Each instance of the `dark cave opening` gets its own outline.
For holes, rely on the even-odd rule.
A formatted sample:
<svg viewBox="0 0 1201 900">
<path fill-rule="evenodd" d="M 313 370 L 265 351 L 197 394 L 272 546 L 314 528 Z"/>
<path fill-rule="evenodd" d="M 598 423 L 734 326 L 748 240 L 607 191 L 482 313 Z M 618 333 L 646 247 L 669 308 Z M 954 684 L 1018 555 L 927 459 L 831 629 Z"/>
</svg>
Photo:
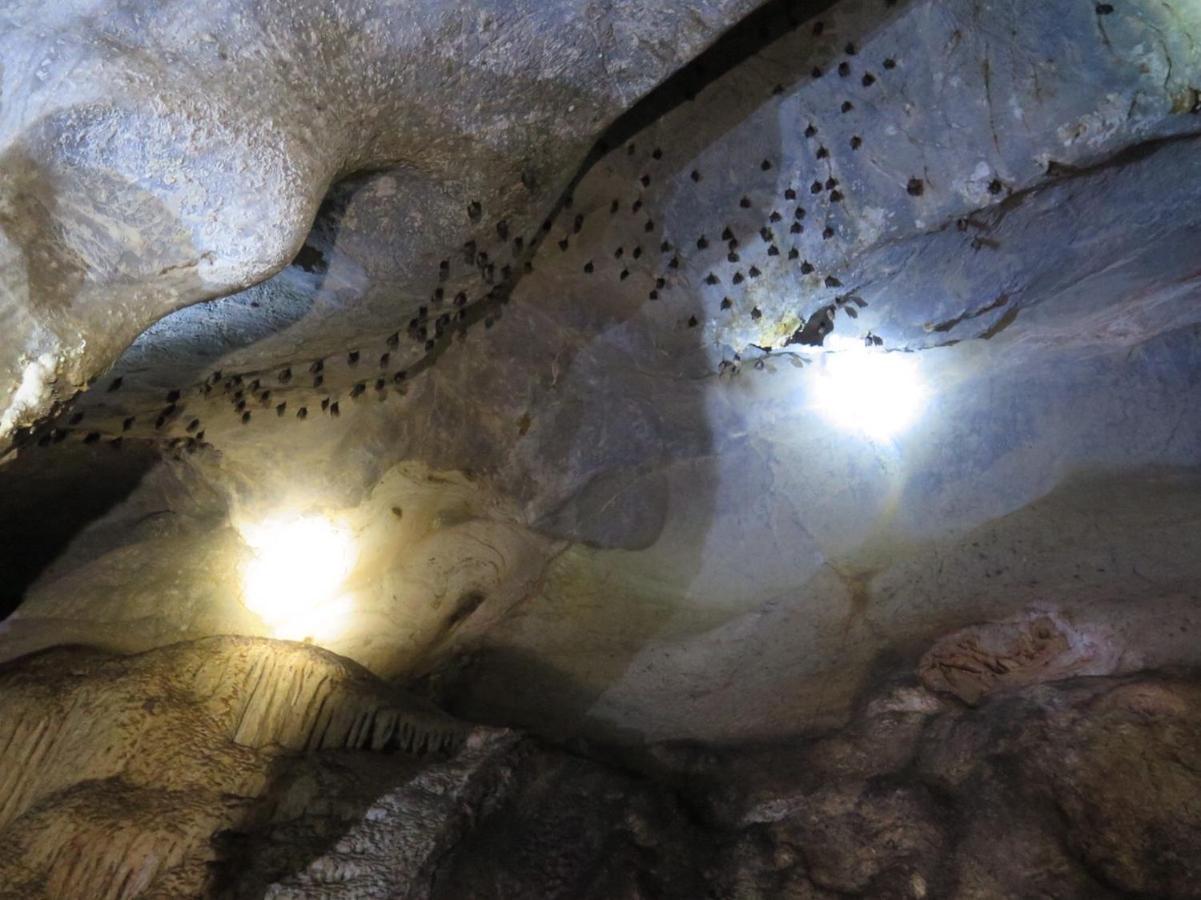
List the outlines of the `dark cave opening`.
<svg viewBox="0 0 1201 900">
<path fill-rule="evenodd" d="M 36 453 L 21 454 L 0 468 L 0 571 L 4 574 L 0 589 L 0 620 L 8 617 L 20 604 L 26 590 L 79 533 L 125 499 L 159 458 L 156 449 L 129 443 L 119 447 L 66 443 L 41 449 Z"/>
</svg>

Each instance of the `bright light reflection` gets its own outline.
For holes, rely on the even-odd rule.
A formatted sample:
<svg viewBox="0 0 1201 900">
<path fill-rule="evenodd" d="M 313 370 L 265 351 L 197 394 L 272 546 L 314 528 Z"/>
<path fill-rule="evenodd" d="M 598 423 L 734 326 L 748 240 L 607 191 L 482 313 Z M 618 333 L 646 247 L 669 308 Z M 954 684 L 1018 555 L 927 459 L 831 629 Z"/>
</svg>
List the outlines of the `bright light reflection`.
<svg viewBox="0 0 1201 900">
<path fill-rule="evenodd" d="M 927 391 L 918 371 L 915 355 L 858 348 L 824 355 L 821 368 L 816 371 L 813 392 L 814 405 L 827 420 L 843 430 L 860 433 L 876 441 L 886 441 L 898 435 L 916 419 L 926 405 Z"/>
<path fill-rule="evenodd" d="M 284 639 L 328 639 L 340 631 L 351 611 L 351 600 L 341 592 L 343 583 L 353 566 L 356 558 L 353 537 L 346 528 L 319 515 L 281 517 L 239 528 L 254 555 L 242 567 L 243 602 L 272 628 L 276 637 Z"/>
</svg>

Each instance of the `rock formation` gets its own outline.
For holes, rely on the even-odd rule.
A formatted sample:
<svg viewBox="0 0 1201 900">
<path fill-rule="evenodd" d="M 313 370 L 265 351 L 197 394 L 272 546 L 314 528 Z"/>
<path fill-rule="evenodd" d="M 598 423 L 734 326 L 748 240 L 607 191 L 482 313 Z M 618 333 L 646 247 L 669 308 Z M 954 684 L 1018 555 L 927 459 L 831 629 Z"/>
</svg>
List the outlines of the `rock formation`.
<svg viewBox="0 0 1201 900">
<path fill-rule="evenodd" d="M 1201 308 L 1199 304 L 1201 13 L 1188 3 L 1032 2 L 991 6 L 967 0 L 430 2 L 403 9 L 379 1 L 53 4 L 18 0 L 0 19 L 0 616 L 0 888 L 10 896 L 820 897 L 1193 896 L 1196 892 L 1196 643 L 1201 557 Z M 354 551 L 334 594 L 307 608 L 305 578 L 283 572 L 268 616 L 246 586 L 264 524 L 306 519 L 334 522 Z"/>
<path fill-rule="evenodd" d="M 1004 692 L 972 708 L 906 680 L 867 697 L 849 726 L 830 734 L 735 752 L 677 746 L 648 747 L 642 772 L 594 762 L 507 731 L 458 724 L 329 653 L 304 645 L 243 638 L 210 638 L 122 658 L 73 647 L 31 655 L 0 672 L 4 781 L 0 786 L 0 896 L 71 898 L 222 896 L 507 898 L 933 896 L 1196 896 L 1201 867 L 1199 776 L 1189 759 L 1201 738 L 1201 685 L 1178 676 L 1079 679 Z"/>
</svg>

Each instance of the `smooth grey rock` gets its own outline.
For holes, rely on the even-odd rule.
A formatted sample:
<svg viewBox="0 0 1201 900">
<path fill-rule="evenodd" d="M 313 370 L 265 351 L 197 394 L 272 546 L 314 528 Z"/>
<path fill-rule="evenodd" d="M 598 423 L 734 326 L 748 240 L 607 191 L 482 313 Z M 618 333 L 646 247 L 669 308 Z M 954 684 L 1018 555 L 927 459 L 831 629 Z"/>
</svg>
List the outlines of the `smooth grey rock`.
<svg viewBox="0 0 1201 900">
<path fill-rule="evenodd" d="M 400 14 L 388 2 L 223 2 L 202 6 L 178 3 L 154 6 L 18 3 L 5 9 L 0 29 L 5 116 L 0 128 L 0 255 L 5 273 L 0 306 L 6 327 L 0 354 L 0 440 L 38 420 L 108 366 L 138 333 L 175 308 L 250 286 L 276 273 L 297 254 L 330 183 L 353 172 L 398 166 L 391 185 L 421 217 L 417 238 L 393 249 L 410 267 L 507 221 L 514 235 L 532 234 L 602 128 L 754 5 L 750 0 L 664 6 L 627 0 L 598 7 L 584 3 L 422 3 Z"/>
</svg>

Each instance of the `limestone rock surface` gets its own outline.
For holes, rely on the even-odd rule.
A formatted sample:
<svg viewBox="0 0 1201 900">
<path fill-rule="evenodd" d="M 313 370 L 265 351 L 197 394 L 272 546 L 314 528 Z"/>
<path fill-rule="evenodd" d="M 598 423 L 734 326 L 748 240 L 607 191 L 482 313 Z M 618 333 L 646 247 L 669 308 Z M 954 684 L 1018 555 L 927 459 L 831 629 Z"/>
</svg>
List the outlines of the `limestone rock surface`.
<svg viewBox="0 0 1201 900">
<path fill-rule="evenodd" d="M 459 723 L 384 685 L 355 664 L 310 646 L 250 638 L 211 638 L 125 657 L 65 647 L 10 662 L 0 672 L 0 812 L 0 895 L 6 898 L 257 897 L 571 898 L 662 897 L 814 898 L 852 894 L 870 897 L 1197 897 L 1201 860 L 1198 772 L 1189 762 L 1201 744 L 1201 685 L 1188 673 L 1076 678 L 1021 687 L 968 706 L 902 675 L 864 698 L 852 722 L 842 729 L 764 745 L 719 750 L 680 744 L 656 746 L 620 765 L 582 745 L 570 753 L 508 731 Z"/>
<path fill-rule="evenodd" d="M 1197 897 L 1201 530 L 1200 10 L 1187 2 L 766 2 L 254 0 L 154 4 L 15 1 L 0 12 L 0 562 L 5 577 L 0 642 L 0 892 L 9 897 L 765 897 Z M 343 586 L 351 616 L 288 644 L 247 604 L 242 576 L 256 522 L 313 510 L 346 523 L 358 554 Z"/>
<path fill-rule="evenodd" d="M 433 226 L 396 165 L 333 185 L 294 264 L 243 292 L 170 315 L 140 336 L 109 373 L 22 449 L 30 465 L 58 469 L 65 445 L 152 447 L 168 467 L 63 553 L 6 624 L 9 657 L 83 632 L 122 652 L 213 632 L 267 633 L 237 601 L 230 571 L 241 550 L 233 520 L 267 515 L 303 487 L 303 501 L 373 525 L 374 561 L 363 569 L 362 628 L 325 643 L 384 675 L 435 675 L 464 716 L 625 741 L 770 737 L 845 718 L 881 654 L 915 658 L 943 634 L 1038 607 L 1129 636 L 1120 668 L 1197 664 L 1198 484 L 1201 337 L 1195 257 L 1198 118 L 1188 100 L 1198 79 L 1197 21 L 1190 6 L 1130 3 L 1104 13 L 1087 4 L 852 3 L 764 6 L 615 125 L 551 216 L 469 219 L 461 231 Z M 924 403 L 909 429 L 882 442 L 829 416 L 822 397 L 831 370 L 865 346 L 924 385 Z"/>
<path fill-rule="evenodd" d="M 418 267 L 439 252 L 502 224 L 521 235 L 540 222 L 598 134 L 618 115 L 755 5 L 747 0 L 662 5 L 629 0 L 601 4 L 433 2 L 402 8 L 388 2 L 230 2 L 100 6 L 80 1 L 47 5 L 33 0 L 7 5 L 0 23 L 0 54 L 5 61 L 0 93 L 6 113 L 0 129 L 0 313 L 6 326 L 0 350 L 0 438 L 5 444 L 103 371 L 140 332 L 175 308 L 251 286 L 277 272 L 297 256 L 330 183 L 353 172 L 395 167 L 387 190 L 420 212 L 419 230 L 391 251 L 402 267 Z"/>
</svg>

